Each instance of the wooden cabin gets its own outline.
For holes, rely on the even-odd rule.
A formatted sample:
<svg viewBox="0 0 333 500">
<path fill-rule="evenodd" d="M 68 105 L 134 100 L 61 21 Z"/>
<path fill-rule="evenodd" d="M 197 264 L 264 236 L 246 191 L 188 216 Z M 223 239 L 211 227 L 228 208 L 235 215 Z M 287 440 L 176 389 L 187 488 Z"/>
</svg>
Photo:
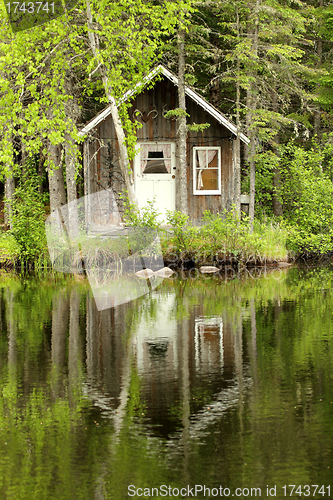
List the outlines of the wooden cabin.
<svg viewBox="0 0 333 500">
<path fill-rule="evenodd" d="M 177 120 L 165 116 L 167 111 L 178 107 L 178 78 L 164 67 L 160 65 L 145 78 L 145 86 L 136 94 L 135 89 L 125 94 L 124 99 L 133 98 L 132 105 L 129 109 L 129 116 L 132 121 L 136 120 L 142 125 L 137 130 L 137 154 L 132 162 L 135 192 L 139 206 L 144 206 L 150 200 L 154 200 L 158 211 L 165 221 L 166 210 L 178 210 L 180 205 L 178 140 L 177 135 Z M 236 153 L 235 142 L 237 131 L 236 126 L 195 91 L 186 86 L 186 105 L 189 124 L 209 123 L 209 127 L 201 132 L 189 131 L 187 141 L 187 162 L 188 212 L 194 224 L 199 223 L 205 210 L 217 213 L 230 208 L 235 201 L 235 171 Z M 89 195 L 112 186 L 114 193 L 122 192 L 124 185 L 118 163 L 118 146 L 114 127 L 109 108 L 105 108 L 80 131 L 86 137 L 84 145 L 84 156 L 85 194 Z M 239 138 L 246 146 L 250 141 L 242 133 Z M 118 197 L 117 204 L 122 205 Z"/>
</svg>

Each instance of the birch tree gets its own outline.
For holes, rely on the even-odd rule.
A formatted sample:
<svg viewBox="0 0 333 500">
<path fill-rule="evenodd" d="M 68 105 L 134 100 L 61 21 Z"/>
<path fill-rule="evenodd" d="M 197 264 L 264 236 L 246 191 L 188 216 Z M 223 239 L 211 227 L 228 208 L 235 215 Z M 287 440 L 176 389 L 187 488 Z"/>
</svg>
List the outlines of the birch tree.
<svg viewBox="0 0 333 500">
<path fill-rule="evenodd" d="M 70 57 L 75 55 L 75 47 L 77 42 L 64 23 L 59 20 L 48 24 L 45 27 L 18 33 L 13 36 L 1 10 L 0 17 L 4 21 L 1 25 L 0 60 L 0 123 L 2 131 L 0 135 L 0 154 L 2 171 L 10 177 L 18 162 L 18 147 L 25 153 L 21 155 L 21 164 L 30 157 L 42 153 L 46 157 L 49 177 L 51 210 L 55 210 L 66 203 L 62 171 L 60 167 L 61 145 L 65 140 L 65 135 L 69 134 L 74 141 L 78 139 L 76 124 L 70 119 L 66 119 L 65 104 L 71 99 L 64 86 L 64 78 L 68 70 Z M 18 146 L 10 146 L 16 136 Z"/>
<path fill-rule="evenodd" d="M 180 201 L 180 211 L 184 214 L 188 214 L 187 178 L 187 168 L 186 141 L 187 137 L 186 114 L 185 78 L 185 29 L 180 20 L 180 24 L 178 34 L 178 49 L 179 53 L 178 74 L 178 95 L 180 115 L 179 118 L 179 130 L 178 134 L 179 146 L 179 167 Z"/>
<path fill-rule="evenodd" d="M 133 179 L 130 173 L 130 167 L 126 144 L 126 138 L 124 129 L 122 125 L 113 88 L 108 76 L 107 63 L 105 63 L 100 48 L 100 38 L 97 30 L 94 29 L 93 24 L 93 18 L 90 1 L 86 0 L 87 18 L 89 44 L 97 65 L 98 70 L 101 76 L 105 92 L 110 109 L 118 141 L 119 153 L 119 164 L 124 177 L 128 196 L 131 203 L 135 203 L 135 196 L 133 186 Z"/>
<path fill-rule="evenodd" d="M 169 30 L 174 20 L 172 14 L 163 2 L 159 4 L 140 0 L 122 0 L 118 2 L 107 0 L 85 0 L 89 45 L 93 58 L 89 68 L 92 73 L 97 72 L 101 77 L 105 94 L 105 99 L 109 106 L 118 141 L 119 153 L 119 164 L 125 181 L 129 199 L 132 203 L 136 201 L 133 186 L 133 178 L 129 162 L 134 154 L 134 140 L 132 126 L 126 118 L 127 103 L 122 100 L 124 92 L 136 86 L 138 91 L 142 85 L 144 77 L 155 62 L 161 34 Z"/>
</svg>

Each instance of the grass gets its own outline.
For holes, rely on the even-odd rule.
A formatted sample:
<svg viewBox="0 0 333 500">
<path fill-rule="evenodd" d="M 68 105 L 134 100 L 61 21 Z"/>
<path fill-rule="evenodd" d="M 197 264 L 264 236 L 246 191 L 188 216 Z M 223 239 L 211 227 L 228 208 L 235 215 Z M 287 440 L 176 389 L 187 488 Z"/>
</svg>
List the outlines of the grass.
<svg viewBox="0 0 333 500">
<path fill-rule="evenodd" d="M 20 248 L 18 244 L 12 234 L 8 232 L 3 232 L 0 237 L 0 261 L 1 267 L 15 267 L 15 266 L 19 260 L 20 252 Z"/>
<path fill-rule="evenodd" d="M 168 217 L 173 230 L 171 234 L 165 231 L 162 237 L 162 249 L 165 260 L 169 262 L 180 261 L 193 261 L 202 264 L 215 263 L 221 265 L 236 263 L 241 263 L 245 265 L 271 263 L 287 261 L 293 258 L 293 254 L 287 250 L 288 229 L 279 223 L 262 223 L 256 220 L 252 233 L 247 219 L 239 220 L 231 213 L 226 213 L 222 215 L 213 215 L 208 211 L 203 216 L 202 226 L 198 228 L 192 226 L 188 218 L 173 216 Z"/>
<path fill-rule="evenodd" d="M 247 219 L 239 220 L 231 213 L 225 213 L 221 215 L 213 215 L 207 211 L 203 217 L 201 227 L 194 227 L 188 217 L 176 212 L 169 213 L 168 217 L 169 229 L 159 229 L 162 251 L 165 262 L 180 265 L 187 261 L 200 265 L 213 264 L 221 266 L 240 263 L 246 265 L 273 263 L 291 260 L 295 256 L 287 248 L 289 229 L 280 223 L 255 221 L 252 233 Z M 128 257 L 129 253 L 135 252 L 138 248 L 145 249 L 151 242 L 152 238 L 149 232 L 141 234 L 139 230 L 138 236 L 130 236 L 131 250 L 122 236 L 113 241 L 108 238 L 83 238 L 79 245 L 73 241 L 73 248 L 68 249 L 66 242 L 55 241 L 56 254 L 65 259 L 64 265 L 75 270 L 75 264 L 80 264 L 82 255 L 78 248 L 82 248 L 88 268 L 109 267 L 123 257 Z M 9 231 L 0 234 L 0 267 L 14 267 L 39 270 L 52 268 L 47 247 L 40 254 L 38 260 L 26 263 L 21 262 L 20 246 Z M 145 225 L 137 221 L 132 226 L 139 228 Z M 62 252 L 69 249 L 68 255 Z"/>
<path fill-rule="evenodd" d="M 19 244 L 11 232 L 7 231 L 0 234 L 0 267 L 3 268 L 21 268 L 19 269 L 25 268 L 26 270 L 33 269 L 37 271 L 43 269 L 51 269 L 51 262 L 49 256 L 47 247 L 40 253 L 38 259 L 33 261 L 25 262 L 22 261 L 21 249 Z"/>
<path fill-rule="evenodd" d="M 288 251 L 287 243 L 290 231 L 279 223 L 268 222 L 270 223 L 263 223 L 255 222 L 254 227 L 254 233 L 262 239 L 262 248 L 259 259 L 268 262 L 278 261 L 283 262 L 294 259 L 294 255 L 289 249 Z"/>
</svg>

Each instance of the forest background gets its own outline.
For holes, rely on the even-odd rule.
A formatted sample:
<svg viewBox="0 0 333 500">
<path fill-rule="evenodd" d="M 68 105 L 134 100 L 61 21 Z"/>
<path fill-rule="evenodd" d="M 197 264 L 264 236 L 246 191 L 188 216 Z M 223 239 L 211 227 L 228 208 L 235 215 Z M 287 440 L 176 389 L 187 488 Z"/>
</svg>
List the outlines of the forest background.
<svg viewBox="0 0 333 500">
<path fill-rule="evenodd" d="M 2 261 L 16 260 L 36 261 L 46 254 L 44 215 L 84 195 L 80 128 L 108 104 L 111 108 L 120 145 L 119 167 L 126 183 L 129 206 L 127 222 L 131 224 L 156 224 L 148 211 L 138 212 L 133 205 L 133 191 L 128 165 L 134 153 L 135 131 L 126 114 L 129 103 L 118 101 L 124 93 L 140 82 L 153 66 L 160 62 L 179 75 L 180 91 L 185 83 L 193 87 L 237 125 L 238 130 L 250 137 L 250 146 L 244 149 L 241 192 L 250 194 L 250 218 L 237 219 L 206 216 L 202 237 L 216 244 L 216 230 L 230 242 L 230 234 L 238 234 L 231 252 L 235 255 L 251 240 L 253 244 L 248 253 L 263 253 L 265 246 L 283 242 L 286 252 L 294 257 L 333 253 L 333 4 L 325 0 L 218 0 L 214 1 L 130 0 L 80 0 L 70 12 L 41 26 L 13 34 L 7 18 L 5 2 L 0 3 L 0 178 L 5 205 L 5 229 L 0 239 Z M 183 208 L 182 213 L 170 214 L 169 221 L 175 230 L 174 242 L 182 251 L 193 239 L 193 230 Z M 174 111 L 179 123 L 179 141 L 186 139 L 186 111 L 180 99 L 178 109 Z M 184 182 L 187 166 L 181 164 Z"/>
</svg>

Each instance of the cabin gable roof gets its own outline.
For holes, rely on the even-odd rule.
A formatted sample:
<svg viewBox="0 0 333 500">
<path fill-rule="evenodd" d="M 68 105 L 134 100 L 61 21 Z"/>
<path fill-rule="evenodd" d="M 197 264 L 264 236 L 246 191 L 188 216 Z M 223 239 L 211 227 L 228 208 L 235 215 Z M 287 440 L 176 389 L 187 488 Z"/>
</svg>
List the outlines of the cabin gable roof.
<svg viewBox="0 0 333 500">
<path fill-rule="evenodd" d="M 195 91 L 185 85 L 185 94 L 201 107 L 217 121 L 236 136 L 237 136 L 237 127 L 231 122 L 220 112 L 213 106 L 209 103 Z M 162 65 L 158 65 L 143 79 L 142 83 L 139 83 L 123 95 L 121 102 L 125 101 L 131 97 L 137 94 L 158 75 L 162 75 L 172 82 L 176 86 L 178 86 L 178 78 L 166 68 Z M 84 136 L 108 117 L 111 113 L 110 107 L 108 106 L 94 117 L 94 118 L 83 127 L 79 133 L 80 136 Z M 245 135 L 241 133 L 240 138 L 245 144 L 249 144 L 249 139 Z"/>
</svg>

